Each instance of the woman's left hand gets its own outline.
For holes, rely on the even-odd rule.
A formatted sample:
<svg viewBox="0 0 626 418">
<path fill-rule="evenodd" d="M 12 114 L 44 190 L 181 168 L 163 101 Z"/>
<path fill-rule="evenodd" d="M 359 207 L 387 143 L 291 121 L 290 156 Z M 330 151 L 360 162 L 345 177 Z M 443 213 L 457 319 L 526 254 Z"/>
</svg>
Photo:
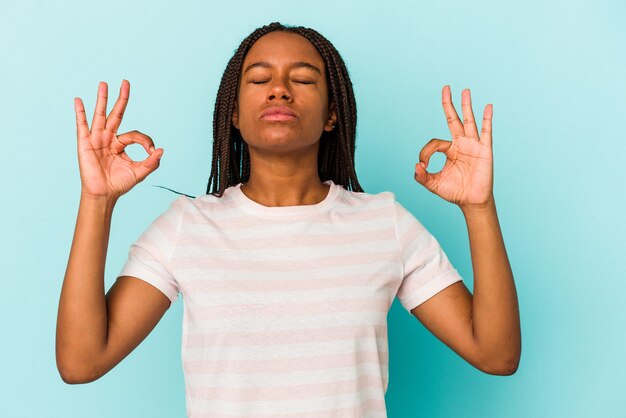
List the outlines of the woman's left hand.
<svg viewBox="0 0 626 418">
<path fill-rule="evenodd" d="M 493 107 L 490 103 L 485 107 L 480 136 L 478 132 L 471 105 L 470 90 L 466 89 L 462 91 L 462 105 L 463 121 L 460 120 L 452 103 L 450 87 L 446 85 L 442 91 L 442 103 L 452 137 L 452 142 L 436 138 L 431 139 L 422 149 L 419 156 L 420 163 L 416 164 L 414 179 L 432 192 L 446 200 L 456 204 L 462 208 L 480 208 L 493 203 L 493 167 L 492 144 L 492 123 Z M 446 163 L 440 172 L 432 174 L 426 171 L 430 157 L 434 152 L 443 152 L 446 156 Z"/>
</svg>

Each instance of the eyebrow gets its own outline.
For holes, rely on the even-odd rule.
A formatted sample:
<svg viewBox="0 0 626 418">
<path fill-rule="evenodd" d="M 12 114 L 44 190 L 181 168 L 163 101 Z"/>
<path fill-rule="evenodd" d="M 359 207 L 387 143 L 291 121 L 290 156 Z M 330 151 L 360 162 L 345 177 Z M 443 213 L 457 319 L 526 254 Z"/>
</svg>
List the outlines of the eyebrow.
<svg viewBox="0 0 626 418">
<path fill-rule="evenodd" d="M 290 66 L 293 68 L 307 68 L 316 72 L 321 75 L 320 69 L 314 65 L 307 62 L 301 61 L 297 61 Z M 271 68 L 271 64 L 267 62 L 263 61 L 259 61 L 251 64 L 244 70 L 243 74 L 252 69 L 257 67 L 266 68 Z"/>
</svg>

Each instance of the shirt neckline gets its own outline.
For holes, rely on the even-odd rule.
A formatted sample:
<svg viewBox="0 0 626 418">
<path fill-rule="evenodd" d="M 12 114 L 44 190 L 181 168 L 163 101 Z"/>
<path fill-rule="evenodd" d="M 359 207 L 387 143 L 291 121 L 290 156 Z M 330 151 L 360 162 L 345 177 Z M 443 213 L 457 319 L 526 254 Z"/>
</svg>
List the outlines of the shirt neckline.
<svg viewBox="0 0 626 418">
<path fill-rule="evenodd" d="M 263 205 L 249 198 L 241 190 L 242 182 L 232 187 L 232 195 L 236 202 L 250 212 L 259 216 L 274 218 L 283 218 L 287 217 L 292 218 L 318 213 L 331 207 L 335 201 L 339 193 L 340 186 L 336 185 L 332 180 L 327 180 L 322 183 L 330 186 L 329 190 L 325 198 L 317 204 L 308 205 L 280 206 L 271 207 Z"/>
</svg>

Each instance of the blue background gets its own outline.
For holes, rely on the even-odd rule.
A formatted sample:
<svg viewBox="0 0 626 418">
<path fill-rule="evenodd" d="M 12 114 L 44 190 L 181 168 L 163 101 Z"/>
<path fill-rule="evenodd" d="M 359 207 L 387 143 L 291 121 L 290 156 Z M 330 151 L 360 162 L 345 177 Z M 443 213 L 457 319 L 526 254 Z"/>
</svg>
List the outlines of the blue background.
<svg viewBox="0 0 626 418">
<path fill-rule="evenodd" d="M 109 83 L 111 109 L 123 78 L 131 81 L 130 101 L 119 133 L 139 129 L 166 150 L 159 169 L 119 201 L 113 217 L 105 283 L 108 291 L 125 260 L 129 246 L 176 195 L 150 185 L 159 184 L 193 195 L 205 193 L 211 162 L 213 104 L 221 74 L 240 41 L 255 28 L 274 21 L 312 27 L 330 39 L 344 57 L 353 80 L 358 106 L 357 173 L 366 193 L 390 190 L 437 238 L 471 290 L 473 285 L 467 230 L 460 209 L 423 189 L 412 177 L 420 150 L 431 137 L 451 139 L 441 105 L 441 88 L 449 83 L 459 113 L 461 90 L 470 87 L 477 120 L 488 102 L 494 105 L 493 131 L 496 205 L 520 300 L 523 346 L 520 368 L 514 376 L 491 376 L 476 370 L 431 334 L 395 300 L 389 315 L 390 381 L 386 396 L 389 417 L 626 417 L 626 285 L 624 204 L 625 197 L 626 5 L 625 1 L 487 1 L 403 2 L 323 1 L 304 3 L 261 1 L 160 3 L 144 1 L 64 2 L 3 1 L 0 14 L 0 177 L 2 184 L 1 281 L 1 415 L 8 417 L 182 417 L 185 413 L 184 383 L 180 359 L 182 300 L 178 300 L 139 347 L 104 377 L 87 385 L 66 385 L 57 373 L 54 350 L 57 307 L 78 208 L 80 183 L 76 153 L 74 97 L 82 97 L 91 123 L 99 80 Z M 445 156 L 436 153 L 430 171 L 442 168 Z M 146 156 L 137 144 L 128 150 L 135 159 Z"/>
</svg>

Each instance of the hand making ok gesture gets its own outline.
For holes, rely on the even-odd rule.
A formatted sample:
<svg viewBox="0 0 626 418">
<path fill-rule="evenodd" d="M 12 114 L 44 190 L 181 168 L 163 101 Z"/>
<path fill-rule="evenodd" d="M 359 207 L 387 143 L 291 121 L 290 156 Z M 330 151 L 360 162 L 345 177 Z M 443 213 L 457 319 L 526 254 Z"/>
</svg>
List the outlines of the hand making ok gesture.
<svg viewBox="0 0 626 418">
<path fill-rule="evenodd" d="M 493 106 L 489 104 L 485 107 L 480 136 L 473 115 L 469 88 L 462 91 L 462 105 L 463 121 L 460 120 L 452 103 L 450 87 L 444 86 L 442 92 L 442 103 L 452 137 L 452 141 L 433 138 L 421 150 L 419 159 L 423 164 L 416 164 L 414 177 L 417 182 L 444 199 L 462 207 L 479 207 L 484 206 L 493 201 L 493 180 L 492 125 Z M 443 152 L 446 156 L 446 161 L 442 170 L 432 175 L 426 171 L 430 157 L 435 152 Z"/>
<path fill-rule="evenodd" d="M 79 167 L 81 178 L 83 196 L 116 199 L 128 191 L 159 166 L 159 161 L 163 153 L 163 149 L 155 149 L 152 139 L 148 136 L 138 131 L 131 131 L 118 136 L 117 132 L 122 120 L 129 96 L 130 85 L 127 80 L 123 80 L 118 98 L 110 114 L 106 118 L 108 87 L 105 82 L 101 82 L 98 87 L 98 97 L 90 130 L 87 122 L 84 106 L 81 99 L 77 97 L 74 101 L 76 117 Z M 149 155 L 145 160 L 138 162 L 133 161 L 123 149 L 133 143 L 141 144 Z"/>
</svg>

